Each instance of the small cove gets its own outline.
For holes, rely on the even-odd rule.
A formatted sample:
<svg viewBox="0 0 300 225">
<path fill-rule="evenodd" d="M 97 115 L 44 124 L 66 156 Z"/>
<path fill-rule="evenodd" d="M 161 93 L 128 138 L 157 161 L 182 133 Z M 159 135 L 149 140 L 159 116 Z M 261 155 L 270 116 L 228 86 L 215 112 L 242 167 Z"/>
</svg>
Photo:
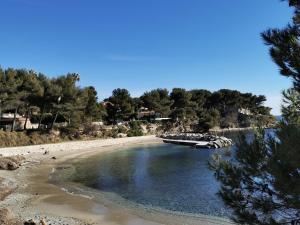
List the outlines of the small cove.
<svg viewBox="0 0 300 225">
<path fill-rule="evenodd" d="M 212 154 L 216 152 L 223 153 L 225 149 L 214 150 L 204 149 L 200 150 L 193 149 L 189 147 L 167 144 L 150 145 L 142 145 L 135 147 L 125 148 L 120 151 L 107 152 L 66 163 L 56 168 L 55 172 L 51 176 L 50 181 L 74 193 L 91 197 L 100 201 L 105 199 L 127 208 L 135 208 L 158 211 L 164 213 L 192 216 L 194 217 L 209 216 L 225 218 L 229 216 L 229 210 L 223 203 L 222 199 L 216 195 L 219 188 L 219 184 L 214 177 L 213 172 L 209 170 L 207 164 Z"/>
</svg>

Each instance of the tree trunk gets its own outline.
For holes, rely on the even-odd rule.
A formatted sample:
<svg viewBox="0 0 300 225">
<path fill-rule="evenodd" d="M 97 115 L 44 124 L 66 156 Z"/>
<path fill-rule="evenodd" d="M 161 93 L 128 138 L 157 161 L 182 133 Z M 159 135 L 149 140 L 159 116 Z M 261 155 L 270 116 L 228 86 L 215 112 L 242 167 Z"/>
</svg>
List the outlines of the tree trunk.
<svg viewBox="0 0 300 225">
<path fill-rule="evenodd" d="M 45 106 L 43 106 L 39 120 L 38 126 L 38 130 L 40 130 L 43 117 Z"/>
<path fill-rule="evenodd" d="M 18 109 L 18 108 L 17 106 L 14 113 L 14 117 L 11 129 L 11 131 L 12 133 L 15 129 L 16 120 L 16 116 Z"/>
<path fill-rule="evenodd" d="M 56 112 L 54 119 L 52 122 L 50 129 L 52 130 L 56 121 L 56 120 L 58 116 L 58 112 Z"/>
<path fill-rule="evenodd" d="M 29 115 L 29 110 L 27 110 L 26 115 L 26 117 L 24 125 L 24 130 L 27 130 L 27 126 L 26 128 L 27 124 Z"/>
<path fill-rule="evenodd" d="M 0 102 L 0 121 L 1 123 L 2 115 L 2 109 L 1 100 Z"/>
</svg>

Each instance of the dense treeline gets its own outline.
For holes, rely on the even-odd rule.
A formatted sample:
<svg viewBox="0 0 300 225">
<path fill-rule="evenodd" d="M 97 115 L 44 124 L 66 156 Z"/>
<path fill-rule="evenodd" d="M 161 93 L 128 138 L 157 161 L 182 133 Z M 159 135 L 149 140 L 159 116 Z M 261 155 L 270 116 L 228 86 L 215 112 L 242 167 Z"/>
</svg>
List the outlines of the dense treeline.
<svg viewBox="0 0 300 225">
<path fill-rule="evenodd" d="M 122 121 L 127 121 L 139 119 L 150 120 L 159 117 L 170 118 L 170 123 L 177 125 L 197 125 L 201 128 L 206 129 L 219 126 L 224 127 L 243 127 L 252 125 L 257 122 L 268 123 L 270 119 L 270 108 L 263 106 L 266 99 L 264 96 L 257 96 L 250 93 L 241 93 L 237 91 L 224 89 L 216 92 L 212 92 L 205 90 L 194 90 L 188 91 L 181 88 L 175 88 L 170 92 L 165 89 L 158 89 L 147 92 L 138 98 L 132 98 L 127 89 L 115 89 L 110 97 L 101 104 L 98 100 L 97 93 L 94 87 L 89 87 L 81 88 L 77 84 L 80 78 L 78 74 L 72 73 L 54 78 L 49 78 L 42 74 L 38 74 L 31 70 L 9 68 L 5 70 L 0 69 L 0 115 L 3 112 L 10 112 L 14 114 L 14 119 L 12 123 L 11 130 L 15 130 L 15 125 L 16 115 L 20 114 L 26 117 L 25 128 L 28 119 L 35 123 L 38 123 L 38 129 L 46 128 L 52 129 L 57 122 L 62 122 L 66 123 L 69 129 L 77 129 L 81 124 L 96 121 L 104 121 L 105 123 L 112 124 Z M 142 107 L 155 113 L 142 117 L 139 116 L 139 111 Z"/>
<path fill-rule="evenodd" d="M 125 89 L 118 89 L 114 90 L 112 96 L 105 100 L 107 104 L 106 120 L 110 122 L 123 121 L 137 118 L 138 109 L 142 107 L 146 108 L 150 111 L 154 111 L 156 117 L 171 118 L 170 123 L 184 126 L 193 124 L 204 130 L 214 127 L 246 127 L 254 125 L 259 122 L 262 126 L 273 122 L 273 118 L 270 114 L 271 109 L 263 105 L 266 100 L 265 96 L 257 96 L 250 93 L 240 93 L 239 91 L 223 89 L 216 92 L 211 92 L 207 90 L 199 89 L 190 91 L 180 88 L 175 88 L 170 92 L 166 89 L 156 89 L 149 92 L 145 92 L 140 98 L 131 98 L 130 93 Z M 149 119 L 148 116 L 142 119 Z"/>
<path fill-rule="evenodd" d="M 198 124 L 204 128 L 209 128 L 221 126 L 222 127 L 232 127 L 249 126 L 256 122 L 259 117 L 264 119 L 270 115 L 270 108 L 264 107 L 263 104 L 266 100 L 264 96 L 256 96 L 249 93 L 244 94 L 237 91 L 223 89 L 212 93 L 206 90 L 196 90 L 186 91 L 185 89 L 175 88 L 170 94 L 170 106 L 169 115 L 173 121 L 177 121 L 189 124 L 190 123 Z M 151 102 L 151 96 L 157 92 L 161 92 L 161 90 L 156 90 L 145 94 L 141 98 L 150 98 L 149 102 Z M 168 112 L 164 103 L 163 108 L 154 109 L 163 112 Z M 242 109 L 247 110 L 247 112 L 241 113 Z M 151 105 L 145 105 L 150 108 L 151 108 Z"/>
<path fill-rule="evenodd" d="M 51 129 L 57 120 L 67 122 L 71 126 L 76 126 L 80 123 L 100 119 L 102 116 L 102 105 L 98 103 L 97 97 L 97 93 L 94 87 L 79 88 L 76 83 L 79 79 L 78 74 L 69 74 L 51 79 L 42 74 L 38 74 L 31 70 L 17 69 L 10 69 L 4 70 L 0 69 L 0 106 L 1 112 L 14 112 L 14 118 L 11 130 L 15 129 L 16 114 L 24 115 L 28 118 L 35 118 L 35 122 L 39 122 L 39 128 L 41 128 L 41 124 L 47 124 L 50 129 Z M 26 128 L 26 120 L 24 128 Z"/>
</svg>

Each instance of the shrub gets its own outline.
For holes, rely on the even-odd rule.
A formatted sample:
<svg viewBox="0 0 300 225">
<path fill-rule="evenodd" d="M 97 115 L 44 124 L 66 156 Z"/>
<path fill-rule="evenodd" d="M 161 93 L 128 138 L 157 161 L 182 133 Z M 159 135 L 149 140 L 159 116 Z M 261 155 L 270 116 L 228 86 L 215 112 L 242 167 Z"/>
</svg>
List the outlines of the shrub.
<svg viewBox="0 0 300 225">
<path fill-rule="evenodd" d="M 85 123 L 83 126 L 83 134 L 96 137 L 98 134 L 99 128 L 100 127 L 96 125 L 91 123 Z"/>
<path fill-rule="evenodd" d="M 77 127 L 75 127 L 70 125 L 65 127 L 60 127 L 59 130 L 60 132 L 62 137 L 65 138 L 67 137 L 71 139 L 71 140 L 74 139 L 79 139 L 80 137 L 80 132 Z"/>
<path fill-rule="evenodd" d="M 122 125 L 118 126 L 117 125 L 117 129 L 116 127 L 118 133 L 127 133 L 127 129 L 128 130 L 125 126 L 120 126 Z"/>
<path fill-rule="evenodd" d="M 131 121 L 129 124 L 130 129 L 129 130 L 127 133 L 128 138 L 129 137 L 138 136 L 143 136 L 143 131 L 141 127 L 141 123 L 138 121 Z"/>
<path fill-rule="evenodd" d="M 216 109 L 209 109 L 211 110 L 206 110 L 202 112 L 201 113 L 199 121 L 199 129 L 201 129 L 205 132 L 214 127 L 216 127 L 220 125 L 219 123 L 220 121 L 220 112 Z"/>
<path fill-rule="evenodd" d="M 130 130 L 127 132 L 127 136 L 130 137 L 139 136 L 143 136 L 143 132 L 140 130 Z"/>
</svg>

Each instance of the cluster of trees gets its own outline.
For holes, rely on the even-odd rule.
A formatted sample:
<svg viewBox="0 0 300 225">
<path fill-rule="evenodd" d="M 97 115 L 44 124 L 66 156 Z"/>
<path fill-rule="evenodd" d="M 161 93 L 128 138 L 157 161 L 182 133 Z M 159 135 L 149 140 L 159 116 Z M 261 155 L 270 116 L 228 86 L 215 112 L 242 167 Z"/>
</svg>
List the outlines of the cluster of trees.
<svg viewBox="0 0 300 225">
<path fill-rule="evenodd" d="M 31 70 L 17 69 L 12 69 L 11 68 L 4 70 L 0 68 L 0 113 L 2 116 L 2 112 L 14 112 L 14 119 L 11 128 L 13 131 L 15 128 L 16 114 L 24 115 L 28 118 L 34 118 L 39 124 L 39 128 L 41 128 L 41 124 L 48 124 L 49 129 L 53 128 L 56 121 L 65 121 L 71 126 L 77 126 L 80 122 L 98 120 L 103 116 L 103 108 L 97 99 L 97 93 L 94 87 L 79 88 L 76 84 L 79 79 L 79 74 L 69 74 L 55 78 L 49 78 L 42 74 L 38 74 Z M 24 127 L 26 129 L 27 118 Z"/>
<path fill-rule="evenodd" d="M 299 40 L 300 36 L 300 4 L 299 0 L 286 0 L 294 10 L 294 15 L 291 23 L 283 29 L 269 29 L 261 35 L 270 49 L 270 55 L 279 68 L 282 75 L 293 78 L 293 87 L 283 92 L 282 121 L 279 127 L 272 136 L 266 137 L 264 130 L 260 130 L 255 134 L 253 142 L 249 143 L 245 137 L 242 137 L 237 149 L 235 160 L 225 159 L 216 155 L 211 163 L 212 168 L 216 171 L 216 176 L 221 182 L 221 189 L 219 193 L 225 203 L 231 207 L 234 211 L 233 219 L 239 224 L 269 225 L 289 224 L 293 225 L 300 224 L 300 63 L 300 44 Z"/>
<path fill-rule="evenodd" d="M 129 121 L 137 118 L 138 110 L 143 107 L 153 111 L 161 117 L 166 117 L 171 118 L 173 123 L 185 124 L 199 124 L 202 128 L 207 129 L 218 126 L 227 127 L 232 127 L 249 126 L 259 118 L 270 118 L 270 108 L 263 106 L 266 99 L 264 96 L 257 96 L 250 93 L 241 93 L 237 91 L 224 89 L 214 92 L 207 91 L 202 89 L 189 91 L 181 88 L 175 88 L 170 92 L 166 89 L 158 89 L 147 92 L 138 98 L 132 98 L 128 90 L 124 89 L 116 89 L 112 92 L 112 96 L 106 99 L 104 103 L 100 103 L 97 98 L 97 93 L 94 87 L 80 88 L 77 84 L 80 75 L 72 73 L 54 78 L 49 78 L 42 74 L 38 74 L 31 70 L 9 68 L 5 70 L 0 69 L 0 112 L 13 112 L 15 116 L 11 129 L 14 130 L 15 126 L 16 115 L 20 114 L 32 119 L 39 124 L 40 129 L 42 124 L 46 124 L 49 129 L 53 128 L 55 122 L 66 122 L 70 127 L 77 128 L 80 124 L 85 122 L 102 120 L 107 123 L 115 123 L 118 121 Z M 247 115 L 239 113 L 240 108 L 248 110 L 251 114 Z"/>
<path fill-rule="evenodd" d="M 197 124 L 206 129 L 219 126 L 224 127 L 244 127 L 252 125 L 260 119 L 266 124 L 270 119 L 270 108 L 263 106 L 266 100 L 265 96 L 261 95 L 257 96 L 250 93 L 240 93 L 239 91 L 224 89 L 215 92 L 211 92 L 207 90 L 199 89 L 189 91 L 181 88 L 175 88 L 170 92 L 166 89 L 156 89 L 149 92 L 145 92 L 140 98 L 131 98 L 130 93 L 125 89 L 115 89 L 112 96 L 105 100 L 107 103 L 107 117 L 108 121 L 127 120 L 137 117 L 138 108 L 145 107 L 154 111 L 162 117 L 167 117 L 172 119 L 172 121 L 184 124 Z M 242 109 L 249 113 L 241 113 Z"/>
</svg>

